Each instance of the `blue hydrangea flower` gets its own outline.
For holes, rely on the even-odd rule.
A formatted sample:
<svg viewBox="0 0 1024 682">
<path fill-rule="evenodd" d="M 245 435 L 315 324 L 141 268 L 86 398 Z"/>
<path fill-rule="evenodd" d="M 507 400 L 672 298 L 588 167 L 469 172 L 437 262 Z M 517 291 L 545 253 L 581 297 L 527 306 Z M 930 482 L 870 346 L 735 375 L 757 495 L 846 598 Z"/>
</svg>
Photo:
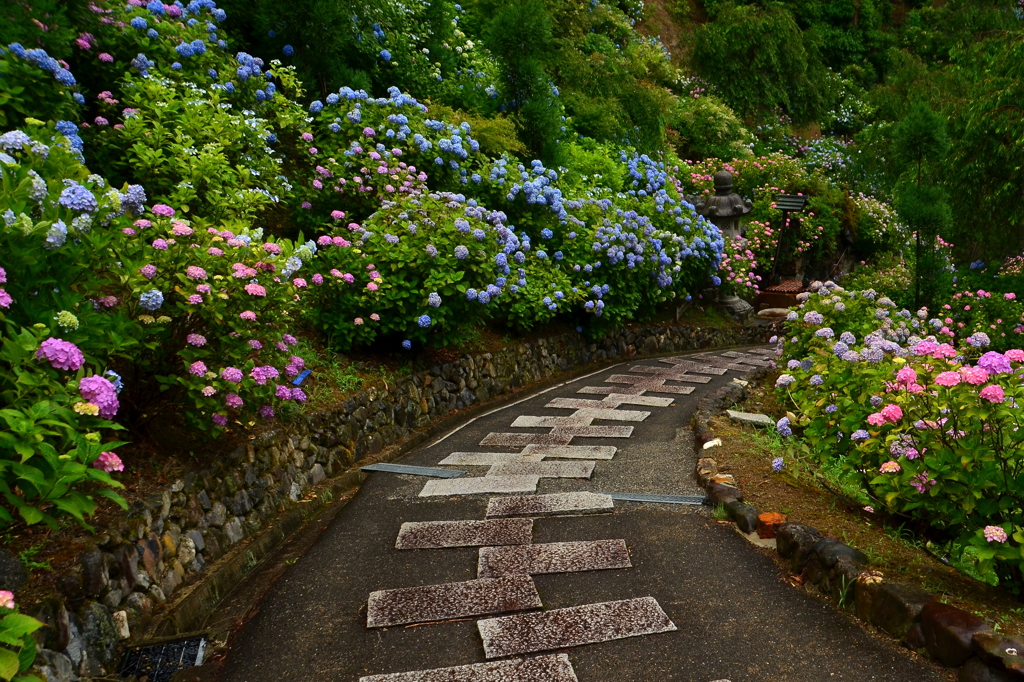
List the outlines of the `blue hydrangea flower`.
<svg viewBox="0 0 1024 682">
<path fill-rule="evenodd" d="M 164 296 L 159 290 L 151 289 L 141 294 L 139 302 L 140 306 L 146 310 L 154 311 L 160 308 L 164 301 Z"/>
<path fill-rule="evenodd" d="M 788 437 L 792 436 L 791 424 L 788 417 L 784 417 L 776 423 L 776 428 L 779 434 L 784 437 Z"/>
<path fill-rule="evenodd" d="M 477 300 L 478 294 L 477 290 L 473 288 L 469 288 L 465 293 L 467 301 Z"/>
<path fill-rule="evenodd" d="M 463 245 L 457 245 L 454 250 L 454 254 L 458 260 L 462 260 L 468 257 L 469 251 L 467 247 Z"/>
<path fill-rule="evenodd" d="M 95 211 L 98 206 L 95 196 L 87 189 L 81 185 L 72 181 L 68 181 L 68 185 L 62 192 L 59 198 L 58 203 L 62 206 L 71 210 L 90 213 Z"/>
<path fill-rule="evenodd" d="M 422 328 L 427 328 L 431 326 L 432 322 L 431 318 L 427 315 L 423 315 L 417 318 L 417 324 Z"/>
<path fill-rule="evenodd" d="M 432 292 L 428 297 L 428 304 L 430 307 L 437 308 L 441 305 L 442 301 L 440 295 L 436 292 Z"/>
<path fill-rule="evenodd" d="M 85 104 L 85 98 L 81 93 L 75 92 L 72 96 L 73 100 L 76 104 L 83 105 Z"/>
<path fill-rule="evenodd" d="M 480 291 L 477 297 L 478 302 L 482 304 L 486 304 L 490 302 L 491 298 L 491 294 L 487 291 Z"/>
<path fill-rule="evenodd" d="M 720 277 L 716 276 L 712 276 L 711 280 L 714 286 L 719 286 L 721 285 L 721 281 Z"/>
<path fill-rule="evenodd" d="M 825 412 L 829 414 L 835 413 L 838 409 L 838 406 L 834 404 L 830 404 L 825 408 Z"/>
<path fill-rule="evenodd" d="M 777 457 L 772 460 L 772 470 L 775 472 L 780 472 L 784 467 L 784 457 Z"/>
<path fill-rule="evenodd" d="M 314 115 L 318 114 L 322 111 L 323 107 L 323 103 L 318 100 L 314 100 L 309 107 L 309 112 Z"/>
<path fill-rule="evenodd" d="M 293 45 L 287 44 L 282 47 L 282 53 L 287 57 L 292 57 L 294 54 L 294 50 Z"/>
<path fill-rule="evenodd" d="M 775 386 L 778 387 L 787 387 L 794 383 L 796 379 L 791 375 L 787 374 L 783 374 L 778 377 Z"/>
<path fill-rule="evenodd" d="M 131 20 L 130 24 L 132 28 L 139 30 L 144 30 L 148 28 L 148 23 L 146 19 L 142 17 L 136 17 Z"/>
<path fill-rule="evenodd" d="M 856 343 L 856 338 L 851 332 L 847 331 L 841 334 L 839 338 L 844 344 L 852 345 Z"/>
<path fill-rule="evenodd" d="M 193 48 L 191 44 L 183 42 L 176 46 L 175 50 L 178 55 L 185 58 L 193 56 Z"/>
<path fill-rule="evenodd" d="M 851 435 L 851 439 L 855 441 L 862 441 L 866 440 L 870 438 L 870 434 L 865 430 L 861 429 L 856 431 Z"/>
<path fill-rule="evenodd" d="M 159 38 L 159 34 L 155 29 L 151 28 L 147 31 L 147 36 L 152 39 L 156 39 Z"/>
<path fill-rule="evenodd" d="M 403 340 L 401 345 L 404 349 L 409 350 L 412 348 L 412 344 L 411 340 L 405 339 L 407 340 Z"/>
<path fill-rule="evenodd" d="M 819 374 L 814 374 L 809 381 L 810 385 L 815 386 L 821 386 L 824 382 L 823 377 Z"/>
<path fill-rule="evenodd" d="M 380 57 L 386 62 L 390 62 L 392 57 L 390 52 L 386 49 L 382 49 L 380 53 Z"/>
<path fill-rule="evenodd" d="M 64 245 L 67 237 L 67 228 L 63 221 L 58 220 L 48 230 L 45 238 L 44 247 L 51 250 L 56 249 Z"/>
</svg>

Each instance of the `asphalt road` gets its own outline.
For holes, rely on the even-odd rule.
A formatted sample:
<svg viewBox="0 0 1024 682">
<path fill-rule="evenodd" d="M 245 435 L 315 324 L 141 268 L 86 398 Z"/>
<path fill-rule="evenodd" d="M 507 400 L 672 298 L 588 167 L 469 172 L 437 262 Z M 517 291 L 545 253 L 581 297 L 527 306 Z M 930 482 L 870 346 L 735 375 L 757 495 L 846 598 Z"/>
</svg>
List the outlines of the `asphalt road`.
<svg viewBox="0 0 1024 682">
<path fill-rule="evenodd" d="M 867 633 L 850 617 L 782 581 L 785 577 L 771 557 L 752 547 L 728 525 L 714 521 L 703 507 L 617 502 L 613 514 L 536 519 L 534 543 L 624 538 L 630 550 L 632 569 L 534 576 L 545 609 L 653 595 L 678 627 L 678 631 L 576 647 L 567 651 L 580 682 L 703 682 L 726 679 L 736 682 L 786 681 L 913 682 L 945 679 L 938 671 L 892 641 Z M 375 472 L 309 551 L 293 565 L 261 601 L 258 613 L 233 636 L 219 679 L 225 682 L 312 680 L 355 682 L 363 675 L 431 669 L 486 661 L 474 620 L 370 630 L 366 628 L 366 601 L 370 591 L 476 579 L 477 548 L 396 551 L 394 544 L 403 521 L 483 519 L 489 495 L 417 498 L 427 478 Z M 652 415 L 638 424 L 630 439 L 577 439 L 572 443 L 619 446 L 614 460 L 598 462 L 592 479 L 541 479 L 538 493 L 573 491 L 698 494 L 690 475 L 696 457 L 688 424 L 698 397 L 737 376 L 731 371 L 663 408 L 622 405 L 620 409 L 648 409 Z M 546 430 L 509 428 L 517 415 L 566 416 L 570 411 L 542 407 L 552 397 L 601 398 L 576 393 L 583 385 L 603 385 L 604 378 L 637 364 L 660 365 L 656 359 L 626 363 L 480 417 L 442 440 L 406 456 L 400 463 L 432 466 L 453 451 L 496 451 L 478 444 L 490 431 L 546 433 Z M 484 475 L 486 468 L 462 466 L 473 476 Z"/>
</svg>

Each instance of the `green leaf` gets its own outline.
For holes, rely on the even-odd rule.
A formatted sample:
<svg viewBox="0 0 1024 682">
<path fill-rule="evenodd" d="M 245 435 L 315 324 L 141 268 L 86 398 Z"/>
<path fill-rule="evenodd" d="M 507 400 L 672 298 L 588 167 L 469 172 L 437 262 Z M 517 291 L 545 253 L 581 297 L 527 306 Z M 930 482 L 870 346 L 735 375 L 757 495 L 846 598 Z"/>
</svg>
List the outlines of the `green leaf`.
<svg viewBox="0 0 1024 682">
<path fill-rule="evenodd" d="M 0 627 L 3 633 L 9 635 L 16 637 L 21 637 L 29 634 L 41 628 L 44 624 L 36 619 L 26 615 L 18 613 L 10 613 L 0 621 Z"/>
<path fill-rule="evenodd" d="M 20 670 L 20 661 L 18 655 L 14 652 L 0 647 L 0 679 L 10 681 Z"/>
</svg>

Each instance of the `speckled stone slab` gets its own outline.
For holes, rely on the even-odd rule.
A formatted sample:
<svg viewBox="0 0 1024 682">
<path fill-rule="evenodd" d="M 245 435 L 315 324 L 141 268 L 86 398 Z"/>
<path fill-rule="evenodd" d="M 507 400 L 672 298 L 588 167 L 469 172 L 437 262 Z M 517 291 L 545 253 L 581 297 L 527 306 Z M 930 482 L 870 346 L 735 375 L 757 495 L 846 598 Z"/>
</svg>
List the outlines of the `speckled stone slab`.
<svg viewBox="0 0 1024 682">
<path fill-rule="evenodd" d="M 629 568 L 631 564 L 628 551 L 624 540 L 608 540 L 564 542 L 507 547 L 482 547 L 479 552 L 478 578 L 494 578 L 503 576 L 577 572 Z"/>
<path fill-rule="evenodd" d="M 454 452 L 438 463 L 441 465 L 476 466 L 491 466 L 505 462 L 522 461 L 542 461 L 543 457 L 535 454 L 509 453 L 475 452 Z"/>
<path fill-rule="evenodd" d="M 763 357 L 755 355 L 733 351 L 726 351 L 719 354 L 729 358 L 740 364 L 749 364 L 760 367 L 767 366 L 767 360 Z"/>
<path fill-rule="evenodd" d="M 614 500 L 608 495 L 586 492 L 571 492 L 537 495 L 524 495 L 490 498 L 486 514 L 487 518 L 500 517 L 534 517 L 575 514 L 605 513 L 614 511 Z"/>
<path fill-rule="evenodd" d="M 776 352 L 774 348 L 759 348 L 755 349 L 749 349 L 745 352 L 752 354 L 765 357 L 767 358 L 771 358 L 775 356 Z"/>
<path fill-rule="evenodd" d="M 660 380 L 653 380 L 625 386 L 592 386 L 584 387 L 578 391 L 578 393 L 607 395 L 611 394 L 620 395 L 626 395 L 640 397 L 647 397 L 641 395 L 650 388 L 654 388 L 656 392 L 682 394 L 688 394 L 693 392 L 694 388 L 689 386 L 673 386 L 665 388 L 661 388 L 664 383 Z"/>
<path fill-rule="evenodd" d="M 509 576 L 495 579 L 483 579 L 437 585 L 376 591 L 370 594 L 367 607 L 367 627 L 372 628 L 415 623 L 422 623 L 540 608 L 542 604 L 533 581 L 527 576 Z"/>
<path fill-rule="evenodd" d="M 667 381 L 674 381 L 686 383 L 706 384 L 712 379 L 707 376 L 692 374 L 676 373 L 664 373 L 648 372 L 648 376 L 644 376 L 627 374 L 618 374 L 612 375 L 606 379 L 606 383 L 635 384 L 648 384 L 661 383 Z"/>
<path fill-rule="evenodd" d="M 532 457 L 578 459 L 601 460 L 612 460 L 618 449 L 614 446 L 596 446 L 592 445 L 560 446 L 528 445 L 522 452 L 522 456 Z"/>
<path fill-rule="evenodd" d="M 563 426 L 588 426 L 595 420 L 618 421 L 642 421 L 651 415 L 646 411 L 606 409 L 595 409 L 583 408 L 575 411 L 571 416 L 540 416 L 520 415 L 510 426 L 517 428 L 527 428 L 546 427 L 551 428 Z"/>
<path fill-rule="evenodd" d="M 544 445 L 569 445 L 572 440 L 572 435 L 563 434 L 509 433 L 492 432 L 479 442 L 481 446 L 497 447 L 520 448 L 533 444 Z"/>
<path fill-rule="evenodd" d="M 695 355 L 690 357 L 694 362 L 705 363 L 712 366 L 728 370 L 744 371 L 748 371 L 752 368 L 739 363 L 729 358 L 725 358 L 714 355 Z"/>
<path fill-rule="evenodd" d="M 535 475 L 544 478 L 580 478 L 589 479 L 594 471 L 595 461 L 585 461 L 577 460 L 573 461 L 512 462 L 507 462 L 495 465 L 490 468 L 487 475 Z"/>
<path fill-rule="evenodd" d="M 671 406 L 672 399 L 649 396 L 636 396 L 620 394 L 612 394 L 602 400 L 575 398 L 555 398 L 544 406 L 547 408 L 607 410 L 612 410 L 623 404 L 663 407 Z"/>
<path fill-rule="evenodd" d="M 532 540 L 533 523 L 531 519 L 520 519 L 496 519 L 484 521 L 473 520 L 421 522 L 407 522 L 402 524 L 396 543 L 396 549 L 419 549 L 476 546 L 495 546 L 529 544 Z"/>
<path fill-rule="evenodd" d="M 689 371 L 697 373 L 716 375 L 724 375 L 728 370 L 715 366 L 711 366 L 707 363 L 701 362 L 696 362 L 690 359 L 674 357 L 660 359 L 660 362 L 674 366 L 674 370 L 669 371 Z"/>
<path fill-rule="evenodd" d="M 499 493 L 535 492 L 540 477 L 533 475 L 512 475 L 504 476 L 464 477 L 456 479 L 442 479 L 428 481 L 418 497 Z"/>
<path fill-rule="evenodd" d="M 579 682 L 576 676 L 566 653 L 525 658 L 521 658 L 439 669 L 368 676 L 360 678 L 360 682 Z"/>
<path fill-rule="evenodd" d="M 490 658 L 557 649 L 644 635 L 673 631 L 677 629 L 653 597 L 584 605 L 543 612 L 480 620 L 477 624 L 484 644 L 485 656 Z"/>
<path fill-rule="evenodd" d="M 634 426 L 564 426 L 552 429 L 551 435 L 561 437 L 569 437 L 571 439 L 575 437 L 602 438 L 629 438 L 633 434 Z"/>
</svg>

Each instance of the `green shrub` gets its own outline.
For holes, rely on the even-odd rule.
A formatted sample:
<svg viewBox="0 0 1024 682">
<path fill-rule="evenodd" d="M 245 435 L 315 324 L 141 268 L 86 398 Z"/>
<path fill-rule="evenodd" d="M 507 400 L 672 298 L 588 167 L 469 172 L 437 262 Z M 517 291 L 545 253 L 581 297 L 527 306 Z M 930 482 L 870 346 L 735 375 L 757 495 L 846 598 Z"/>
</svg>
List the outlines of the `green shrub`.
<svg viewBox="0 0 1024 682">
<path fill-rule="evenodd" d="M 684 97 L 679 99 L 670 110 L 667 121 L 668 127 L 676 132 L 678 137 L 669 139 L 680 157 L 699 161 L 708 158 L 727 160 L 751 156 L 752 137 L 729 107 L 721 100 L 713 95 L 704 94 L 697 97 Z"/>
</svg>

